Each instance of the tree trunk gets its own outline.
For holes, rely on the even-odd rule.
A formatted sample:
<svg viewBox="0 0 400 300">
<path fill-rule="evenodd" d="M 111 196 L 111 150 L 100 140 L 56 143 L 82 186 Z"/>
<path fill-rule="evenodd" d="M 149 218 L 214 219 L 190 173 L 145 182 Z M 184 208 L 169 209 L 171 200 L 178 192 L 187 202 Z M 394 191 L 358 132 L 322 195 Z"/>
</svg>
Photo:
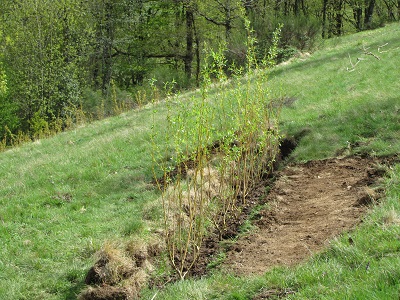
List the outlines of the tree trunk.
<svg viewBox="0 0 400 300">
<path fill-rule="evenodd" d="M 297 16 L 299 15 L 300 7 L 300 0 L 295 0 L 294 3 L 294 15 Z"/>
<path fill-rule="evenodd" d="M 328 0 L 323 0 L 322 17 L 322 38 L 326 38 L 326 29 L 327 13 Z"/>
<path fill-rule="evenodd" d="M 196 24 L 194 18 L 193 20 L 193 29 L 195 37 L 196 49 L 195 48 L 196 60 L 196 85 L 199 86 L 200 82 L 200 69 L 201 65 L 200 58 L 200 39 L 196 28 Z"/>
<path fill-rule="evenodd" d="M 336 1 L 335 13 L 335 33 L 338 37 L 339 36 L 343 34 L 343 0 L 338 0 L 340 1 Z"/>
<path fill-rule="evenodd" d="M 387 8 L 388 20 L 391 22 L 396 21 L 396 17 L 394 12 L 393 9 L 396 6 L 394 2 L 390 1 L 384 0 L 384 2 Z"/>
<path fill-rule="evenodd" d="M 300 0 L 301 4 L 301 6 L 304 16 L 307 16 L 308 14 L 307 8 L 304 4 L 304 0 Z"/>
<path fill-rule="evenodd" d="M 94 86 L 96 89 L 100 88 L 105 95 L 107 91 L 111 81 L 113 59 L 112 58 L 112 48 L 114 41 L 114 31 L 113 8 L 114 10 L 112 0 L 103 1 L 93 8 L 93 15 L 97 23 L 96 26 L 96 43 L 94 49 L 94 54 L 91 58 L 92 66 L 92 70 L 91 72 Z"/>
<path fill-rule="evenodd" d="M 232 28 L 233 28 L 232 23 L 232 10 L 231 3 L 229 0 L 225 7 L 224 8 L 225 18 L 224 23 L 225 29 L 226 41 L 229 45 L 230 41 L 230 37 Z"/>
<path fill-rule="evenodd" d="M 366 2 L 365 15 L 364 23 L 365 29 L 371 29 L 372 23 L 372 19 L 374 11 L 375 5 L 375 0 L 370 0 Z"/>
<path fill-rule="evenodd" d="M 286 17 L 289 13 L 290 5 L 289 0 L 285 0 L 284 3 L 284 14 Z"/>
<path fill-rule="evenodd" d="M 398 0 L 397 7 L 398 20 L 400 20 L 400 0 Z"/>
<path fill-rule="evenodd" d="M 353 8 L 353 15 L 355 23 L 355 26 L 357 31 L 361 31 L 363 28 L 362 19 L 362 15 L 363 11 L 361 6 L 357 6 Z"/>
<path fill-rule="evenodd" d="M 193 12 L 192 10 L 187 8 L 186 11 L 186 53 L 184 59 L 184 67 L 186 76 L 188 80 L 190 80 L 192 76 L 193 51 L 194 29 L 193 31 L 194 19 Z"/>
<path fill-rule="evenodd" d="M 103 37 L 103 51 L 102 58 L 103 62 L 102 87 L 103 94 L 107 94 L 106 93 L 109 87 L 111 81 L 112 69 L 112 62 L 113 64 L 112 55 L 112 48 L 114 37 L 114 31 L 113 20 L 112 16 L 113 6 L 111 2 L 106 2 L 105 7 L 105 37 Z"/>
</svg>

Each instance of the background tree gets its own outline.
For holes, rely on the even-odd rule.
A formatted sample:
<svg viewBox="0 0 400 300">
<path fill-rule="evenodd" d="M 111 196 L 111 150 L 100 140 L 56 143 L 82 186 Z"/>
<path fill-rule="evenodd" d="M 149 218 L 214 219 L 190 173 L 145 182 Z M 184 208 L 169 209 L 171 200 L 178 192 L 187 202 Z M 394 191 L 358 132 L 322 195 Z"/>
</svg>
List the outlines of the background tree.
<svg viewBox="0 0 400 300">
<path fill-rule="evenodd" d="M 388 21 L 398 21 L 400 17 L 400 0 L 173 0 L 64 0 L 60 1 L 42 0 L 0 0 L 0 90 L 0 138 L 22 131 L 33 137 L 62 129 L 78 119 L 79 110 L 95 116 L 97 111 L 104 111 L 100 115 L 105 116 L 113 113 L 113 101 L 129 101 L 133 105 L 138 93 L 146 94 L 148 80 L 156 77 L 161 88 L 165 82 L 175 81 L 177 90 L 199 84 L 199 77 L 205 45 L 212 49 L 217 49 L 221 42 L 226 43 L 228 63 L 242 64 L 246 56 L 244 14 L 251 22 L 257 41 L 257 58 L 262 59 L 267 55 L 273 32 L 279 24 L 283 24 L 278 53 L 278 61 L 286 59 L 298 51 L 311 51 L 318 36 L 325 38 L 377 27 Z"/>
<path fill-rule="evenodd" d="M 4 46 L 4 56 L 3 63 L 7 71 L 9 98 L 13 100 L 13 106 L 18 107 L 18 114 L 21 121 L 21 129 L 27 131 L 33 129 L 35 120 L 41 120 L 42 128 L 35 129 L 45 130 L 51 122 L 67 113 L 66 106 L 75 105 L 79 102 L 81 79 L 81 72 L 77 70 L 81 59 L 82 40 L 84 36 L 76 19 L 79 15 L 79 11 L 73 8 L 80 2 L 74 0 L 61 2 L 47 1 L 28 1 L 8 1 L 3 12 L 3 23 L 6 36 Z"/>
</svg>

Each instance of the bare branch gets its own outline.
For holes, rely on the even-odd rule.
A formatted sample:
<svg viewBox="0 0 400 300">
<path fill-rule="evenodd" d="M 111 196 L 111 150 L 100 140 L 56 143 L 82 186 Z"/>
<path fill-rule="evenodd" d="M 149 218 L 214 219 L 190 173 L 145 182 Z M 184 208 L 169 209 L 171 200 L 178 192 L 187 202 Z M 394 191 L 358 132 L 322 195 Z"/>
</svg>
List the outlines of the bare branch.
<svg viewBox="0 0 400 300">
<path fill-rule="evenodd" d="M 148 53 L 150 54 L 145 54 L 144 57 L 149 58 L 175 58 L 184 59 L 185 57 L 186 56 L 181 54 L 175 53 L 169 53 L 159 54 L 153 53 L 155 54 Z M 113 55 L 112 53 L 112 57 L 115 57 L 119 55 L 130 56 L 136 56 L 136 54 L 127 52 L 120 49 L 118 49 L 115 47 L 112 48 L 116 51 Z"/>
<path fill-rule="evenodd" d="M 387 52 L 389 51 L 381 51 L 381 47 L 382 48 L 388 45 L 388 43 L 386 43 L 378 47 L 378 53 L 382 53 Z"/>
<path fill-rule="evenodd" d="M 379 57 L 373 53 L 369 51 L 368 52 L 369 47 L 367 48 L 366 49 L 364 45 L 363 47 L 364 53 L 366 55 L 370 55 L 374 57 L 379 60 L 380 60 L 380 57 Z"/>
<path fill-rule="evenodd" d="M 351 64 L 351 68 L 347 67 L 347 71 L 350 72 L 356 71 L 355 70 L 355 68 L 359 62 L 363 60 L 362 58 L 357 58 L 357 60 L 355 64 L 352 63 L 354 62 L 352 62 L 350 54 L 348 54 L 350 63 Z"/>
<path fill-rule="evenodd" d="M 199 11 L 198 10 L 199 15 L 200 15 L 206 19 L 208 21 L 216 25 L 221 26 L 225 26 L 226 24 L 226 22 L 222 22 L 209 17 L 201 12 Z"/>
</svg>

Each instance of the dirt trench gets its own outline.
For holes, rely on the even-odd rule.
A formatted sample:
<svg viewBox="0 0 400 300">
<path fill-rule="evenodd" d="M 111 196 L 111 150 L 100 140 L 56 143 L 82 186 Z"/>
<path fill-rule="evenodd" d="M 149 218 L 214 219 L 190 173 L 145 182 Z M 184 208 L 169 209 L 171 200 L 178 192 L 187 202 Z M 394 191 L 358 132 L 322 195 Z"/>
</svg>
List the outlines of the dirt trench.
<svg viewBox="0 0 400 300">
<path fill-rule="evenodd" d="M 221 241 L 215 232 L 210 234 L 203 243 L 199 260 L 189 274 L 194 277 L 203 276 L 208 273 L 218 254 L 222 251 L 226 251 L 226 259 L 218 267 L 238 275 L 262 274 L 276 266 L 283 265 L 289 266 L 299 263 L 324 248 L 334 236 L 351 229 L 361 222 L 370 204 L 378 201 L 383 191 L 379 187 L 379 182 L 385 172 L 379 165 L 386 161 L 359 157 L 347 157 L 308 162 L 304 164 L 289 164 L 280 171 L 274 174 L 275 180 L 267 178 L 256 187 L 247 198 L 247 205 L 242 207 L 242 215 L 233 219 L 227 232 L 227 240 Z M 132 283 L 128 288 L 113 284 L 109 285 L 95 282 L 79 295 L 81 299 L 101 300 L 112 299 L 136 299 L 140 293 L 140 286 L 147 284 L 154 286 L 163 286 L 162 282 L 137 281 L 137 276 L 131 276 Z M 255 228 L 249 233 L 236 237 L 241 226 L 248 220 L 249 215 Z M 293 293 L 289 290 L 270 290 L 263 294 L 269 297 L 270 295 L 281 296 Z M 92 284 L 90 279 L 107 272 L 92 275 L 89 271 L 86 284 Z M 101 260 L 93 268 L 101 270 L 108 265 L 98 265 Z M 254 209 L 261 206 L 265 208 L 254 214 Z M 156 257 L 160 252 L 151 251 L 151 257 Z M 168 278 L 167 283 L 178 278 Z M 221 246 L 225 243 L 231 246 Z M 125 278 L 125 273 L 119 277 Z M 267 194 L 266 189 L 270 189 Z"/>
<path fill-rule="evenodd" d="M 257 229 L 251 233 L 240 238 L 229 250 L 225 261 L 222 267 L 239 275 L 256 274 L 262 274 L 274 266 L 283 265 L 289 266 L 299 263 L 324 248 L 334 236 L 352 229 L 361 222 L 369 204 L 379 199 L 381 191 L 377 186 L 377 181 L 385 172 L 377 167 L 377 161 L 371 158 L 351 157 L 313 161 L 308 163 L 288 165 L 278 173 L 277 178 L 266 198 L 260 200 L 264 203 L 269 203 L 269 208 L 261 211 L 254 217 L 253 224 Z"/>
</svg>

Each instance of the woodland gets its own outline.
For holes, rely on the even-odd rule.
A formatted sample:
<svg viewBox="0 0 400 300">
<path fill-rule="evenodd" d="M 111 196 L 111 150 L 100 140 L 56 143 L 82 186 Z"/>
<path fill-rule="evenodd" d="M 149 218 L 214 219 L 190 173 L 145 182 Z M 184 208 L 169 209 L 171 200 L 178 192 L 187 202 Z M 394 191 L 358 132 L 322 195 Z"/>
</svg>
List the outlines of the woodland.
<svg viewBox="0 0 400 300">
<path fill-rule="evenodd" d="M 154 87 L 162 94 L 165 83 L 172 82 L 174 91 L 196 87 L 202 82 L 201 75 L 207 52 L 223 47 L 227 66 L 233 65 L 238 69 L 246 62 L 246 33 L 244 19 L 249 20 L 256 40 L 256 56 L 260 61 L 268 55 L 274 30 L 283 24 L 277 52 L 278 62 L 289 58 L 299 51 L 313 51 L 321 40 L 359 31 L 376 28 L 400 19 L 400 0 L 167 0 L 64 0 L 60 1 L 40 0 L 1 0 L 0 22 L 0 139 L 3 149 L 24 141 L 51 135 L 84 121 L 103 118 L 146 103 Z M 226 67 L 225 71 L 229 76 L 230 68 Z"/>
</svg>

